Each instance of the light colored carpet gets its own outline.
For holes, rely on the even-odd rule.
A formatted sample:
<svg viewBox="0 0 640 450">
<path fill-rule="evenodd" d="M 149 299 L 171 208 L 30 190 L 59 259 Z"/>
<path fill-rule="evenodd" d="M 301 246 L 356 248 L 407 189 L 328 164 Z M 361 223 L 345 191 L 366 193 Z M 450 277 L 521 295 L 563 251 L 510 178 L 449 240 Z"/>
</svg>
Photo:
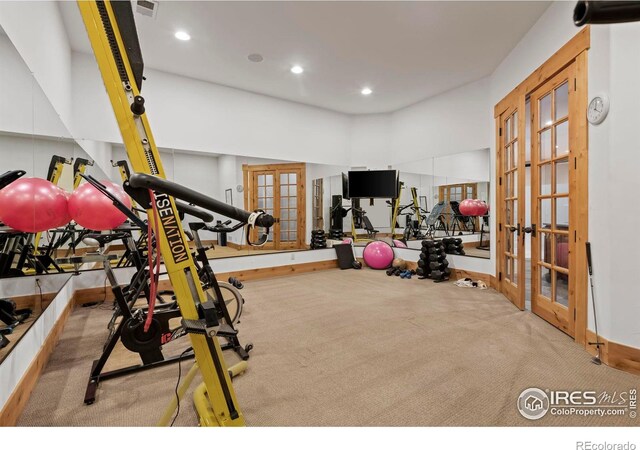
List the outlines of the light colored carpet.
<svg viewBox="0 0 640 450">
<path fill-rule="evenodd" d="M 591 365 L 589 355 L 568 337 L 531 313 L 518 311 L 500 293 L 454 287 L 453 283 L 434 283 L 429 280 L 407 280 L 386 276 L 382 271 L 333 270 L 245 283 L 246 304 L 240 327 L 241 341 L 254 343 L 247 373 L 233 381 L 248 426 L 421 426 L 638 425 L 635 420 L 612 417 L 557 417 L 549 415 L 534 423 L 519 416 L 515 403 L 522 390 L 529 387 L 621 391 L 638 386 L 640 378 L 608 367 Z M 95 405 L 85 406 L 82 401 L 92 359 L 97 357 L 104 339 L 109 310 L 99 309 L 75 311 L 20 421 L 19 425 L 153 425 L 174 390 L 178 367 L 173 365 L 102 383 Z M 185 400 L 176 425 L 197 425 L 190 399 Z M 191 363 L 183 364 L 184 375 Z"/>
</svg>

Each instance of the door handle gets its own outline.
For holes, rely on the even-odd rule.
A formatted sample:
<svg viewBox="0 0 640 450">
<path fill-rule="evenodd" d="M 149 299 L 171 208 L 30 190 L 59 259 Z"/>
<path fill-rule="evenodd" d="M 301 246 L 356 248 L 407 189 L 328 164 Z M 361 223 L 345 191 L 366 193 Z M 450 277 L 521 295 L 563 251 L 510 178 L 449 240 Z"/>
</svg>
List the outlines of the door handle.
<svg viewBox="0 0 640 450">
<path fill-rule="evenodd" d="M 509 227 L 509 230 L 512 232 L 517 232 L 518 236 L 520 233 L 520 224 L 515 225 L 517 226 L 513 226 Z"/>
<path fill-rule="evenodd" d="M 530 233 L 534 238 L 536 235 L 536 224 L 533 224 L 529 227 L 524 227 L 523 229 L 524 233 Z"/>
</svg>

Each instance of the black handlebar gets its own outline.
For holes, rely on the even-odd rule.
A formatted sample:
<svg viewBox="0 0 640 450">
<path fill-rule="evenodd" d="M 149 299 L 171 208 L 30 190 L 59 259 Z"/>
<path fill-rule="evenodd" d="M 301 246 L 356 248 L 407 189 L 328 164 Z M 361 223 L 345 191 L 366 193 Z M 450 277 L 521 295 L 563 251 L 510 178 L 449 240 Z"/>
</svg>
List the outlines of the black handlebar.
<svg viewBox="0 0 640 450">
<path fill-rule="evenodd" d="M 588 24 L 608 24 L 640 21 L 640 1 L 578 1 L 574 9 L 573 19 L 576 26 L 580 26 Z"/>
<path fill-rule="evenodd" d="M 4 188 L 27 173 L 23 170 L 14 170 L 12 171 L 8 171 L 1 175 L 0 176 L 0 189 Z"/>
<path fill-rule="evenodd" d="M 169 195 L 215 213 L 220 214 L 243 223 L 248 223 L 252 213 L 232 206 L 202 194 L 196 191 L 181 185 L 152 175 L 139 173 L 133 173 L 128 182 L 130 186 L 136 189 L 149 189 Z M 261 212 L 255 220 L 255 226 L 269 228 L 274 225 L 275 220 L 271 215 Z"/>
<path fill-rule="evenodd" d="M 211 222 L 215 219 L 211 214 L 201 209 L 178 200 L 175 200 L 176 206 L 179 212 L 193 216 L 198 218 L 206 222 Z"/>
</svg>

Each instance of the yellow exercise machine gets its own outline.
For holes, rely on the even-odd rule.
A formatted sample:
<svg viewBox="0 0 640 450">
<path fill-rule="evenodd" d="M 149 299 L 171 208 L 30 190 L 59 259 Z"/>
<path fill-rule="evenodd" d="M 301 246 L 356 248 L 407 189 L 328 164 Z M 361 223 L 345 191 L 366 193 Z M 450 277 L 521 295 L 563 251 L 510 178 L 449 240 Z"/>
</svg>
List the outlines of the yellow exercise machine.
<svg viewBox="0 0 640 450">
<path fill-rule="evenodd" d="M 79 0 L 78 5 L 114 112 L 133 171 L 130 182 L 133 188 L 142 189 L 142 185 L 155 188 L 156 195 L 149 189 L 150 206 L 137 199 L 138 203 L 147 209 L 147 215 L 152 227 L 158 231 L 157 235 L 163 260 L 180 308 L 183 326 L 189 335 L 195 355 L 197 367 L 191 370 L 201 372 L 203 383 L 194 394 L 194 402 L 200 418 L 200 425 L 241 426 L 245 423 L 217 337 L 219 326 L 212 325 L 206 318 L 214 303 L 204 294 L 173 197 L 174 191 L 158 189 L 158 182 L 166 182 L 169 188 L 178 185 L 166 181 L 161 159 L 153 138 L 145 110 L 144 99 L 140 94 L 142 79 L 143 63 L 130 1 L 87 1 Z M 275 219 L 261 211 L 251 213 L 247 213 L 246 222 L 251 227 L 255 226 L 270 229 Z M 241 210 L 228 206 L 240 215 Z M 134 187 L 134 178 L 138 183 Z"/>
</svg>

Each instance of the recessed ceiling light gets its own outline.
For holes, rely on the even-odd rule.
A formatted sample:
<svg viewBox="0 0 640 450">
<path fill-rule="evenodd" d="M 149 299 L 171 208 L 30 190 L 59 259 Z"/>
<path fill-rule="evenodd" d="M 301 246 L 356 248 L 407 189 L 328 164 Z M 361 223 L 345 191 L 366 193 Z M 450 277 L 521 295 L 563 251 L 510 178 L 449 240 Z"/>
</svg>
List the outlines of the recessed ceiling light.
<svg viewBox="0 0 640 450">
<path fill-rule="evenodd" d="M 264 59 L 262 55 L 256 53 L 248 55 L 248 59 L 249 61 L 258 63 L 263 61 Z"/>
<path fill-rule="evenodd" d="M 369 87 L 365 87 L 361 90 L 361 94 L 367 96 L 365 95 L 369 95 L 373 92 L 372 91 Z"/>
<path fill-rule="evenodd" d="M 295 65 L 291 68 L 291 72 L 295 74 L 300 74 L 304 72 L 304 70 L 301 66 L 297 65 Z"/>
<path fill-rule="evenodd" d="M 191 37 L 187 32 L 183 31 L 178 31 L 173 35 L 178 39 L 184 41 L 188 41 L 192 38 Z"/>
</svg>

